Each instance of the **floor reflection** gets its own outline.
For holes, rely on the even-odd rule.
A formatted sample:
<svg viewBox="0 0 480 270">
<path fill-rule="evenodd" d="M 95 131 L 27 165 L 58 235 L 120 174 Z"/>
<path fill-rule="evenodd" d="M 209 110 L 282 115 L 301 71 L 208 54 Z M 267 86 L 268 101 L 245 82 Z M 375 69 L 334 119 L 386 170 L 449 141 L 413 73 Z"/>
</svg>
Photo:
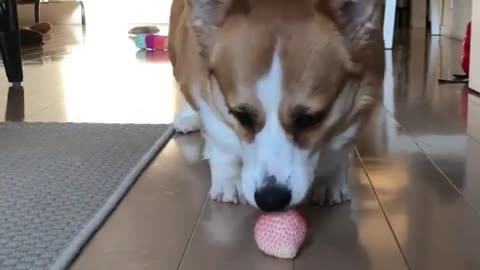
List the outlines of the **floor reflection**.
<svg viewBox="0 0 480 270">
<path fill-rule="evenodd" d="M 5 113 L 5 121 L 20 122 L 24 121 L 25 117 L 25 104 L 24 87 L 16 85 L 12 86 L 8 89 L 8 95 Z"/>
<path fill-rule="evenodd" d="M 27 122 L 64 122 L 117 123 L 172 123 L 177 106 L 178 92 L 172 74 L 167 52 L 161 51 L 138 51 L 133 41 L 128 38 L 127 33 L 128 28 L 119 27 L 109 31 L 105 29 L 91 28 L 84 34 L 82 27 L 55 26 L 47 37 L 43 47 L 25 49 L 23 53 L 24 63 L 24 102 L 21 108 L 9 108 L 9 112 L 15 109 L 24 111 L 22 116 L 9 114 L 7 121 L 22 119 Z M 5 100 L 9 97 L 7 91 L 0 91 L 0 118 L 4 119 Z M 0 87 L 8 88 L 6 79 L 0 81 Z M 114 45 L 105 48 L 105 40 Z"/>
<path fill-rule="evenodd" d="M 480 258 L 471 251 L 476 250 L 480 239 L 480 181 L 480 139 L 480 107 L 477 96 L 463 84 L 439 84 L 439 78 L 449 78 L 454 74 L 462 73 L 459 63 L 461 42 L 439 37 L 428 37 L 421 33 L 411 32 L 403 44 L 387 56 L 387 66 L 392 67 L 387 71 L 383 100 L 385 106 L 379 108 L 373 116 L 358 144 L 359 153 L 394 233 L 412 269 L 432 270 L 447 269 L 480 269 Z"/>
</svg>

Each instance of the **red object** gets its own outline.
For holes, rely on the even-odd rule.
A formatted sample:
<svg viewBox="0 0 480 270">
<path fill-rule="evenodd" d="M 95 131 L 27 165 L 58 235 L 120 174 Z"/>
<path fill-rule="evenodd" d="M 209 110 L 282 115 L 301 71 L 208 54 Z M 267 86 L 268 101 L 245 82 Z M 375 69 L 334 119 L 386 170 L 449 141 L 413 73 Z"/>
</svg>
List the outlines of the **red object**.
<svg viewBox="0 0 480 270">
<path fill-rule="evenodd" d="M 255 240 L 260 250 L 262 250 L 265 254 L 279 258 L 286 259 L 293 259 L 297 254 L 306 237 L 307 231 L 307 226 L 303 217 L 297 212 L 292 210 L 280 213 L 266 214 L 260 216 L 257 221 L 254 231 Z"/>
<path fill-rule="evenodd" d="M 470 59 L 470 54 L 471 36 L 471 22 L 467 23 L 465 38 L 463 42 L 463 49 L 462 53 L 461 62 L 462 68 L 467 75 L 469 75 Z"/>
<path fill-rule="evenodd" d="M 151 49 L 166 50 L 168 46 L 168 39 L 166 36 L 154 35 L 146 35 L 145 40 L 146 38 L 145 42 L 147 46 L 147 48 Z"/>
</svg>

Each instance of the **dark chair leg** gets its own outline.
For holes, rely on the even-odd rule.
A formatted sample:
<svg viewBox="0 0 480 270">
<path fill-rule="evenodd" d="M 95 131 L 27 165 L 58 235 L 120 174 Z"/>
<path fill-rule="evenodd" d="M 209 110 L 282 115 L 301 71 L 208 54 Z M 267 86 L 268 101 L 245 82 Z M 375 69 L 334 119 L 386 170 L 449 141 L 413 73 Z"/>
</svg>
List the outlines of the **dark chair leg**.
<svg viewBox="0 0 480 270">
<path fill-rule="evenodd" d="M 23 82 L 23 74 L 21 54 L 20 32 L 19 31 L 17 10 L 16 1 L 14 0 L 7 0 L 5 4 L 8 21 L 8 26 L 5 32 L 1 33 L 0 38 L 0 51 L 1 51 L 5 69 L 9 82 L 17 84 Z"/>
<path fill-rule="evenodd" d="M 79 3 L 81 7 L 81 18 L 82 26 L 85 26 L 86 24 L 85 11 L 85 7 L 83 1 L 79 1 Z"/>
<path fill-rule="evenodd" d="M 8 33 L 2 33 L 0 42 L 1 50 L 4 66 L 9 82 L 14 83 L 19 83 L 23 81 L 23 74 L 21 57 L 20 40 L 19 32 L 10 32 Z"/>
<path fill-rule="evenodd" d="M 34 13 L 35 23 L 39 23 L 40 21 L 40 0 L 37 0 L 34 7 Z"/>
</svg>

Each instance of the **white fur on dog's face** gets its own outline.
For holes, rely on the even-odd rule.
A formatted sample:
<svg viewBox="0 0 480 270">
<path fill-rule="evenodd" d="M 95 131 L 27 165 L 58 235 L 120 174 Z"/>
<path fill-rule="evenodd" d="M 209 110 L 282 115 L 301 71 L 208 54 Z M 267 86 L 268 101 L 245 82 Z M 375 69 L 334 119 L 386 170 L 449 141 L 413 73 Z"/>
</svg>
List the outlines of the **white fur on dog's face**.
<svg viewBox="0 0 480 270">
<path fill-rule="evenodd" d="M 261 131 L 257 133 L 252 141 L 243 141 L 236 135 L 234 130 L 217 118 L 209 105 L 198 94 L 194 96 L 199 108 L 206 135 L 206 139 L 227 153 L 238 155 L 242 162 L 241 175 L 243 194 L 249 204 L 256 206 L 254 195 L 256 191 L 266 184 L 263 180 L 268 176 L 274 176 L 279 184 L 288 188 L 292 194 L 291 205 L 296 205 L 304 199 L 314 179 L 314 173 L 319 155 L 311 150 L 303 149 L 293 142 L 282 125 L 279 114 L 283 96 L 282 92 L 283 68 L 278 52 L 276 51 L 269 71 L 257 81 L 253 90 L 261 104 L 265 115 L 265 123 Z M 224 108 L 222 96 L 216 106 Z M 216 96 L 221 96 L 219 88 L 213 89 Z"/>
<path fill-rule="evenodd" d="M 315 167 L 317 163 L 318 155 L 307 150 L 301 149 L 295 144 L 291 140 L 282 125 L 279 115 L 281 102 L 283 97 L 282 93 L 283 67 L 278 52 L 276 50 L 269 72 L 266 74 L 256 83 L 254 91 L 263 108 L 265 117 L 265 123 L 262 130 L 258 132 L 251 143 L 246 143 L 241 154 L 243 162 L 242 177 L 242 187 L 246 198 L 251 204 L 255 203 L 253 194 L 259 189 L 266 184 L 263 180 L 268 176 L 274 176 L 278 184 L 286 187 L 291 191 L 292 195 L 291 205 L 297 204 L 303 200 L 313 180 Z"/>
</svg>

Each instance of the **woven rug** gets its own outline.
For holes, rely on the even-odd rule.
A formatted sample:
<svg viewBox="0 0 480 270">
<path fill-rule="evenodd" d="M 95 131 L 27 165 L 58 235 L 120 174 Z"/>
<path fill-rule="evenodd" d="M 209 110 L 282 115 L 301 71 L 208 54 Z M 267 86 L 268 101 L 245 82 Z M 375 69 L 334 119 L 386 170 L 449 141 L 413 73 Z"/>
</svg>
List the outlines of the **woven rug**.
<svg viewBox="0 0 480 270">
<path fill-rule="evenodd" d="M 65 269 L 120 201 L 142 171 L 168 140 L 172 132 L 172 127 L 165 125 L 102 124 L 38 123 L 1 123 L 0 128 L 0 269 L 5 270 Z"/>
</svg>

